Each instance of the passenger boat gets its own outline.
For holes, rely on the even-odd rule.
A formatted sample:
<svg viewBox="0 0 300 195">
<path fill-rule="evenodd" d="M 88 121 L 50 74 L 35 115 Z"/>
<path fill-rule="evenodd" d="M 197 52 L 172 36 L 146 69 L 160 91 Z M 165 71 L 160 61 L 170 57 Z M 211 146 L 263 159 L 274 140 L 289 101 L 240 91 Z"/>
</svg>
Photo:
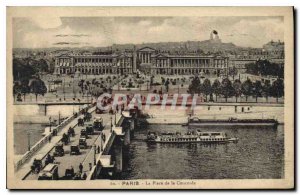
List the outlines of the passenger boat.
<svg viewBox="0 0 300 195">
<path fill-rule="evenodd" d="M 198 130 L 198 131 L 193 133 L 189 132 L 188 133 L 183 135 L 179 133 L 163 133 L 160 135 L 154 132 L 148 132 L 147 138 L 147 142 L 158 143 L 220 143 L 237 142 L 238 138 L 234 137 L 232 138 L 228 137 L 226 133 L 222 132 L 202 132 Z"/>
<path fill-rule="evenodd" d="M 275 128 L 278 124 L 278 121 L 274 119 L 239 119 L 235 118 L 223 119 L 200 119 L 196 117 L 193 117 L 188 120 L 187 126 L 216 126 L 214 125 L 221 126 L 275 126 Z"/>
</svg>

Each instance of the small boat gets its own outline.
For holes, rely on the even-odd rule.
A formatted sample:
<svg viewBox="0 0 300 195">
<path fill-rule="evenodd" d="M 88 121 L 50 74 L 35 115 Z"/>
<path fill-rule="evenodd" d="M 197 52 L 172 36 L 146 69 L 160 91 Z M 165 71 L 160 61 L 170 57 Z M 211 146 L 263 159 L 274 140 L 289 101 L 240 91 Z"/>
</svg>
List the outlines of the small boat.
<svg viewBox="0 0 300 195">
<path fill-rule="evenodd" d="M 147 138 L 147 142 L 156 143 L 225 143 L 234 142 L 234 143 L 238 142 L 238 138 L 234 137 L 228 137 L 226 133 L 222 132 L 204 132 L 198 131 L 196 132 L 189 132 L 183 135 L 179 133 L 163 133 L 160 135 L 154 132 L 148 132 Z"/>
</svg>

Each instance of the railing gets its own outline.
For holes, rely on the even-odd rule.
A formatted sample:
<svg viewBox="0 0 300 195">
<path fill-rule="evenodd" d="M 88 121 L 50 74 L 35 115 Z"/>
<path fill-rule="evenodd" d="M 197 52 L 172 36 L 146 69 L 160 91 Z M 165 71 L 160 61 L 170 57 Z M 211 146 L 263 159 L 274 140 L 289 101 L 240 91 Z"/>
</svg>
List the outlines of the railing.
<svg viewBox="0 0 300 195">
<path fill-rule="evenodd" d="M 20 167 L 32 157 L 35 152 L 36 152 L 49 141 L 49 137 L 53 135 L 50 132 L 49 134 L 45 136 L 38 142 L 33 146 L 31 147 L 29 151 L 28 151 L 22 156 L 20 160 L 18 160 L 15 164 L 15 171 L 19 170 Z M 69 117 L 65 120 L 59 125 L 52 130 L 54 130 L 56 129 L 58 133 L 73 120 L 75 119 L 75 115 L 71 115 L 73 116 Z M 90 105 L 87 107 L 85 107 L 80 110 L 81 111 L 84 109 L 89 109 L 94 105 Z M 93 112 L 92 110 L 91 112 Z"/>
<path fill-rule="evenodd" d="M 94 180 L 97 176 L 97 175 L 101 170 L 102 166 L 101 165 L 100 159 L 102 155 L 103 153 L 103 155 L 108 154 L 109 150 L 110 149 L 112 145 L 116 135 L 114 131 L 110 134 L 110 136 L 107 142 L 103 147 L 104 147 L 103 150 L 99 156 L 96 161 L 97 162 L 95 166 L 93 166 L 86 179 L 87 180 Z"/>
<path fill-rule="evenodd" d="M 99 156 L 96 161 L 97 162 L 95 166 L 93 166 L 86 179 L 87 180 L 92 180 L 96 179 L 97 175 L 101 170 L 102 166 L 100 162 L 100 159 L 102 154 L 104 155 L 109 153 L 110 148 L 111 148 L 114 141 L 116 134 L 114 130 L 112 133 L 111 131 L 110 138 L 109 136 L 108 140 L 104 146 L 103 150 Z M 117 115 L 117 125 L 115 126 L 120 126 L 122 124 L 124 117 L 120 114 L 121 115 Z"/>
</svg>

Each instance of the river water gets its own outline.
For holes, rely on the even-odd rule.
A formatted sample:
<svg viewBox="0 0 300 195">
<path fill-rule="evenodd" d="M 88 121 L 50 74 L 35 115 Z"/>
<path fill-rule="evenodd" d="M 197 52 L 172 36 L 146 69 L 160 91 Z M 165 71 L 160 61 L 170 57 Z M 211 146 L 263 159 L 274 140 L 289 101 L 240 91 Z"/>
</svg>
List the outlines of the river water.
<svg viewBox="0 0 300 195">
<path fill-rule="evenodd" d="M 230 136 L 235 136 L 239 138 L 239 142 L 235 143 L 207 145 L 197 143 L 189 144 L 147 144 L 144 140 L 148 131 L 163 132 L 187 132 L 189 129 L 180 125 L 150 125 L 147 127 L 136 131 L 134 138 L 128 148 L 124 150 L 125 154 L 124 164 L 125 170 L 118 179 L 223 179 L 227 178 L 231 179 L 280 178 L 284 178 L 284 137 L 283 126 L 281 125 L 276 128 L 270 127 L 212 127 L 203 129 L 199 129 L 203 131 L 221 131 L 225 132 Z"/>
<path fill-rule="evenodd" d="M 63 118 L 72 115 L 74 111 L 77 112 L 83 106 L 75 105 L 76 106 L 70 105 L 51 105 L 47 107 L 47 113 L 45 116 L 44 110 L 37 105 L 14 105 L 14 124 L 13 128 L 14 132 L 14 155 L 21 155 L 28 151 L 29 144 L 31 147 L 39 141 L 43 136 L 46 127 L 49 123 L 49 116 L 54 120 L 58 120 L 58 115 Z"/>
<path fill-rule="evenodd" d="M 203 131 L 222 131 L 231 136 L 235 136 L 239 138 L 239 142 L 235 144 L 234 143 L 214 145 L 190 144 L 154 144 L 150 145 L 145 142 L 146 135 L 148 131 L 164 132 L 180 132 L 184 133 L 188 131 L 188 127 L 183 127 L 180 125 L 151 125 L 135 130 L 134 138 L 128 148 L 124 149 L 124 171 L 118 179 L 216 179 L 229 178 L 234 179 L 243 178 L 247 179 L 256 178 L 284 178 L 284 136 L 283 125 L 279 125 L 276 129 L 269 127 L 213 127 L 201 129 Z M 41 139 L 49 116 L 53 118 L 57 118 L 59 112 L 64 117 L 72 114 L 74 106 L 50 106 L 47 111 L 47 116 L 43 115 L 38 107 L 26 106 L 15 106 L 15 119 L 21 118 L 18 123 L 14 123 L 14 142 L 15 154 L 19 155 L 26 153 L 28 146 L 28 138 L 27 133 L 30 129 L 30 144 L 31 146 Z M 164 117 L 166 113 L 152 111 L 152 114 L 162 113 L 160 117 Z M 166 115 L 176 114 L 176 116 L 181 113 L 172 111 Z M 32 123 L 32 118 L 41 123 Z M 185 111 L 180 114 L 185 116 Z M 75 107 L 76 111 L 80 107 Z"/>
</svg>

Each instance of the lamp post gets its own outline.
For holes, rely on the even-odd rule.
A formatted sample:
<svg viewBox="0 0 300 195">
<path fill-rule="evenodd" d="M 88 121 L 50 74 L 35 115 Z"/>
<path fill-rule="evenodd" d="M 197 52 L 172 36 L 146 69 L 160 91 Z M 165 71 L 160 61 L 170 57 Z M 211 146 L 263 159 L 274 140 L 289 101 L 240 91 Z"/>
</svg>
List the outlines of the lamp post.
<svg viewBox="0 0 300 195">
<path fill-rule="evenodd" d="M 59 126 L 61 121 L 60 120 L 60 110 L 59 112 L 58 120 L 58 124 Z"/>
<path fill-rule="evenodd" d="M 27 134 L 28 144 L 28 150 L 29 152 L 31 147 L 30 144 L 31 146 L 30 141 L 30 132 L 28 130 Z"/>
<path fill-rule="evenodd" d="M 74 86 L 74 80 L 75 74 L 72 78 L 72 82 L 73 86 L 72 85 L 73 91 L 73 96 L 75 100 L 76 96 Z"/>
<path fill-rule="evenodd" d="M 103 152 L 103 135 L 104 135 L 102 131 L 101 133 L 100 146 L 100 151 Z"/>
<path fill-rule="evenodd" d="M 93 145 L 94 151 L 94 165 L 96 165 L 96 145 L 95 144 Z"/>
<path fill-rule="evenodd" d="M 73 98 L 73 108 L 72 106 L 73 112 L 73 116 L 74 114 L 74 108 L 75 102 L 75 98 Z"/>
<path fill-rule="evenodd" d="M 112 116 L 110 117 L 111 121 L 111 130 L 110 128 L 111 132 L 112 134 L 112 129 L 113 125 L 112 120 Z"/>
<path fill-rule="evenodd" d="M 63 88 L 64 100 L 65 102 L 65 79 L 63 79 Z"/>
<path fill-rule="evenodd" d="M 49 127 L 50 127 L 49 131 L 51 134 L 51 126 L 52 128 L 51 119 L 51 115 L 49 118 Z"/>
<path fill-rule="evenodd" d="M 149 80 L 147 80 L 147 91 L 149 91 Z"/>
</svg>

